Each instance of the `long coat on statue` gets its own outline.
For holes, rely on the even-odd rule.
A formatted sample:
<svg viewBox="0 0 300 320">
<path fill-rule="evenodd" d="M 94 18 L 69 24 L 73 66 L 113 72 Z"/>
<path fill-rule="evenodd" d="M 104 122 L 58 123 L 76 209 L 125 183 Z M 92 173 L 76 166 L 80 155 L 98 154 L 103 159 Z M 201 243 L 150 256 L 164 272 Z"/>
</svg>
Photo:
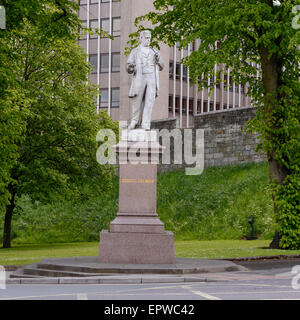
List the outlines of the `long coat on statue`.
<svg viewBox="0 0 300 320">
<path fill-rule="evenodd" d="M 139 93 L 142 74 L 143 60 L 141 49 L 141 45 L 132 50 L 129 56 L 127 63 L 127 71 L 129 71 L 128 68 L 130 64 L 134 64 L 135 66 L 135 70 L 133 74 L 133 77 L 130 90 L 129 92 L 129 96 L 130 98 L 134 98 Z M 154 59 L 153 63 L 155 66 L 155 71 L 154 69 L 155 74 L 156 88 L 156 97 L 158 96 L 159 86 L 159 71 L 163 70 L 164 65 L 161 59 L 160 58 L 159 63 L 155 62 L 155 54 L 157 51 L 150 47 L 151 52 L 152 51 L 151 55 Z"/>
</svg>

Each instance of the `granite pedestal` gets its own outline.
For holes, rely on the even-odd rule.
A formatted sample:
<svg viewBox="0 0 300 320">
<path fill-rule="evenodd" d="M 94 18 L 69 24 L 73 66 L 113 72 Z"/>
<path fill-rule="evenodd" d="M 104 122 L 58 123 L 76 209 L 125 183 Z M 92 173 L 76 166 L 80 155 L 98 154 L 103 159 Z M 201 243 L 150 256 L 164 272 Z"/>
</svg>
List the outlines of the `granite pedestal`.
<svg viewBox="0 0 300 320">
<path fill-rule="evenodd" d="M 145 132 L 132 132 L 127 136 L 122 135 L 122 139 L 115 149 L 119 157 L 119 211 L 116 218 L 110 224 L 110 231 L 104 230 L 100 233 L 99 255 L 98 260 L 101 263 L 151 264 L 171 264 L 175 262 L 174 245 L 174 238 L 172 232 L 164 230 L 164 225 L 160 220 L 157 214 L 156 209 L 157 166 L 159 159 L 159 155 L 163 152 L 163 148 L 156 140 L 155 131 L 145 133 Z"/>
</svg>

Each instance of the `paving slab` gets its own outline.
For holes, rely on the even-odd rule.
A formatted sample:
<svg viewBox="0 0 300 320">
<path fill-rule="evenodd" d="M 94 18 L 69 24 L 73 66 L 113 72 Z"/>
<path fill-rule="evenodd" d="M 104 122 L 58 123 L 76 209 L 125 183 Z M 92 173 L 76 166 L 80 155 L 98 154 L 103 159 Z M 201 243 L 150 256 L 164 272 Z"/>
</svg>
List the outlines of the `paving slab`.
<svg viewBox="0 0 300 320">
<path fill-rule="evenodd" d="M 140 284 L 142 283 L 142 279 L 140 278 L 136 278 L 120 277 L 110 278 L 112 277 L 106 278 L 108 277 L 105 277 L 101 278 L 99 283 L 102 284 Z"/>
<path fill-rule="evenodd" d="M 21 284 L 21 279 L 13 278 L 14 279 L 8 278 L 10 279 L 6 279 L 6 284 Z"/>
<path fill-rule="evenodd" d="M 75 277 L 59 277 L 59 284 L 99 284 L 100 282 L 100 278 L 98 277 L 85 278 L 79 277 L 81 278 Z"/>
<path fill-rule="evenodd" d="M 144 277 L 146 278 L 142 278 L 142 283 L 175 283 L 184 282 L 184 277 L 154 277 L 150 278 Z"/>
<path fill-rule="evenodd" d="M 20 279 L 22 285 L 23 284 L 59 284 L 59 278 L 48 278 L 44 277 L 46 278 L 24 278 Z"/>
</svg>

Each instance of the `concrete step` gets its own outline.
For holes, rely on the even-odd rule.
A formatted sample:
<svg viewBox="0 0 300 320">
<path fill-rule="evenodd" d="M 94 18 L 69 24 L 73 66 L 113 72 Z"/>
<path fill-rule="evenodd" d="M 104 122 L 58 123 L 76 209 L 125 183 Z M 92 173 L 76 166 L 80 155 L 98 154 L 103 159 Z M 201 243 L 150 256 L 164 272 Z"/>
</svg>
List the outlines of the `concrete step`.
<svg viewBox="0 0 300 320">
<path fill-rule="evenodd" d="M 73 266 L 72 265 L 39 263 L 36 268 L 43 269 L 61 271 L 76 273 L 84 273 L 88 276 L 92 274 L 96 274 L 100 276 L 103 275 L 113 275 L 126 273 L 129 274 L 145 274 L 149 273 L 154 274 L 183 274 L 183 270 L 177 270 L 176 268 L 172 269 L 160 268 L 159 266 L 155 266 L 155 268 L 147 268 L 147 266 L 132 266 L 126 269 L 122 269 L 122 267 L 116 267 L 108 265 L 109 266 L 97 267 Z M 195 270 L 192 268 L 186 271 L 192 272 Z"/>
<path fill-rule="evenodd" d="M 21 274 L 19 273 L 20 274 L 16 273 L 11 273 L 9 277 L 10 278 L 18 278 L 16 279 L 23 278 L 31 278 L 29 279 L 36 278 L 44 278 L 44 276 L 30 275 Z"/>
<path fill-rule="evenodd" d="M 28 275 L 24 274 L 24 269 L 27 268 L 34 268 L 38 265 L 35 263 L 33 263 L 31 264 L 18 269 L 10 274 L 10 278 L 37 278 L 42 276 L 36 275 Z"/>
<path fill-rule="evenodd" d="M 67 260 L 63 263 L 59 262 L 59 263 L 47 261 L 48 259 L 47 259 L 36 264 L 35 268 L 50 270 L 58 272 L 80 273 L 86 276 L 91 276 L 96 275 L 100 276 L 122 274 L 124 273 L 129 274 L 177 274 L 186 274 L 212 272 L 235 271 L 240 271 L 245 268 L 235 265 L 230 262 L 219 262 L 221 266 L 211 264 L 202 266 L 192 265 L 172 266 L 168 265 L 127 265 L 105 264 L 98 264 L 98 266 L 94 263 L 85 263 L 83 258 L 82 264 L 74 263 L 73 265 Z"/>
<path fill-rule="evenodd" d="M 91 274 L 104 275 L 113 274 L 118 273 L 118 271 L 114 269 L 108 269 L 104 270 L 103 268 L 92 267 L 80 266 L 64 264 L 60 264 L 42 263 L 38 263 L 36 267 L 40 269 L 54 270 L 57 271 L 63 271 L 75 273 L 80 273 L 89 274 L 86 276 L 90 276 Z"/>
<path fill-rule="evenodd" d="M 99 274 L 97 273 L 92 273 L 76 272 L 57 270 L 53 270 L 42 268 L 36 268 L 33 267 L 29 268 L 24 268 L 23 271 L 23 275 L 37 276 L 50 277 L 84 277 L 99 276 Z"/>
<path fill-rule="evenodd" d="M 44 264 L 33 263 L 29 265 L 19 269 L 14 272 L 10 273 L 10 278 L 32 278 L 55 277 L 83 277 L 100 276 L 104 274 L 94 272 L 83 272 L 82 268 L 78 268 L 71 266 Z"/>
<path fill-rule="evenodd" d="M 45 259 L 38 263 L 32 263 L 32 264 L 19 269 L 11 274 L 11 278 L 40 277 L 72 277 L 81 278 L 86 277 L 105 276 L 130 274 L 141 275 L 151 274 L 164 275 L 178 275 L 204 273 L 219 272 L 248 271 L 245 267 L 236 264 L 230 261 L 218 260 L 195 259 L 183 258 L 176 258 L 176 263 L 163 265 L 159 264 L 111 264 L 99 263 L 97 257 L 75 257 L 73 258 L 67 258 Z"/>
</svg>

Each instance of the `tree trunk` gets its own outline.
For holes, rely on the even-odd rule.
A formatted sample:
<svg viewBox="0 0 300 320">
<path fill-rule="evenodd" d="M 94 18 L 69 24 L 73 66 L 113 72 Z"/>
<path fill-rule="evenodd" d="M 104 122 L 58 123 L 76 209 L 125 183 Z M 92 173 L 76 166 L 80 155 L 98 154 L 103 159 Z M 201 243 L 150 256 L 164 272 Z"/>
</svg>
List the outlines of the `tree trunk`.
<svg viewBox="0 0 300 320">
<path fill-rule="evenodd" d="M 269 155 L 269 173 L 270 181 L 276 181 L 280 184 L 284 184 L 283 183 L 288 173 L 286 169 L 278 164 L 278 163 L 273 157 L 273 155 Z M 276 229 L 274 237 L 269 247 L 271 249 L 280 249 L 280 242 L 281 236 L 280 234 Z M 275 199 L 273 194 L 272 194 L 274 209 L 275 216 L 278 216 L 279 212 L 279 210 L 275 202 Z M 276 219 L 276 223 L 278 222 Z"/>
<path fill-rule="evenodd" d="M 13 211 L 15 207 L 15 193 L 13 193 L 10 202 L 11 203 L 6 206 L 5 220 L 4 224 L 3 243 L 3 248 L 11 248 L 11 226 Z"/>
<path fill-rule="evenodd" d="M 266 97 L 264 106 L 266 127 L 272 129 L 274 132 L 276 129 L 275 125 L 272 123 L 273 113 L 276 106 L 276 102 L 279 98 L 278 93 L 278 89 L 281 83 L 280 75 L 282 71 L 282 66 L 277 56 L 270 53 L 269 49 L 262 44 L 259 47 L 259 52 L 261 57 L 262 77 Z M 268 155 L 269 173 L 270 183 L 276 182 L 282 185 L 288 173 L 287 169 L 280 165 L 276 159 L 275 154 L 275 150 L 268 150 Z M 280 247 L 280 233 L 276 230 L 273 240 L 270 245 L 270 248 L 279 249 Z M 275 200 L 273 192 L 272 193 L 274 208 L 274 213 L 277 218 L 279 211 L 274 200 Z M 274 138 L 270 132 L 266 139 L 267 140 L 272 141 Z"/>
<path fill-rule="evenodd" d="M 275 234 L 273 239 L 269 246 L 270 249 L 279 249 L 280 247 L 280 237 L 281 239 L 279 232 L 277 231 L 275 231 Z"/>
</svg>

